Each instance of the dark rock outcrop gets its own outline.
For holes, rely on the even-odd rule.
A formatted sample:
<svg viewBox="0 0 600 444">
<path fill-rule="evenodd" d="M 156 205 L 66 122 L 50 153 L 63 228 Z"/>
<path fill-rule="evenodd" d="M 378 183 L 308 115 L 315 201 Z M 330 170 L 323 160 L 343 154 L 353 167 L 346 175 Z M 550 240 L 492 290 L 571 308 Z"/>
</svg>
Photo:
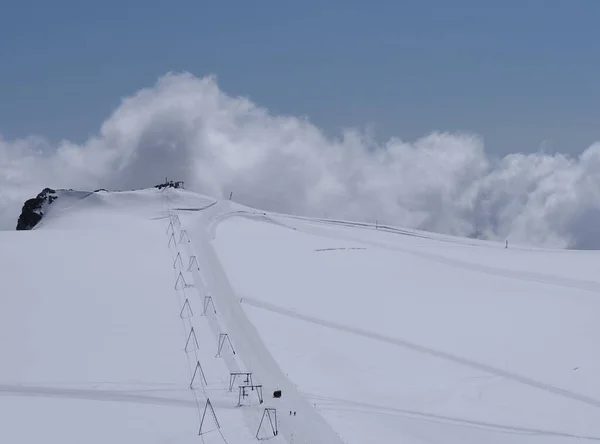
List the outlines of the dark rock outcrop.
<svg viewBox="0 0 600 444">
<path fill-rule="evenodd" d="M 46 206 L 49 205 L 57 198 L 55 189 L 46 188 L 34 198 L 27 200 L 24 205 L 21 213 L 19 217 L 16 229 L 19 230 L 30 230 L 37 225 L 43 216 L 43 212 Z"/>
<path fill-rule="evenodd" d="M 41 221 L 48 206 L 57 199 L 57 190 L 46 188 L 34 198 L 28 200 L 24 203 L 21 214 L 18 219 L 16 230 L 31 230 Z M 165 177 L 165 182 L 154 187 L 160 189 L 169 188 L 184 188 L 184 182 L 168 180 Z M 100 188 L 91 193 L 84 193 L 86 198 L 89 194 L 101 192 L 108 192 L 105 188 Z M 66 190 L 61 188 L 60 192 L 75 192 L 72 189 Z"/>
<path fill-rule="evenodd" d="M 169 187 L 170 188 L 183 188 L 184 182 L 182 181 L 173 181 L 165 180 L 165 183 L 160 184 L 155 186 L 155 188 L 161 189 Z"/>
</svg>

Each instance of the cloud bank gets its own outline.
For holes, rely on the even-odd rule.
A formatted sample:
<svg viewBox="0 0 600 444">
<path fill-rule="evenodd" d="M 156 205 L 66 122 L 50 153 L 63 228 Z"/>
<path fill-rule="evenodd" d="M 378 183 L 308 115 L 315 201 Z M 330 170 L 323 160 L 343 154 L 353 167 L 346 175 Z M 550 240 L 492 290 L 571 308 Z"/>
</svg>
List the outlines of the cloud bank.
<svg viewBox="0 0 600 444">
<path fill-rule="evenodd" d="M 17 140 L 0 140 L 0 229 L 14 229 L 23 201 L 35 195 L 44 187 L 131 189 L 152 186 L 167 176 L 186 182 L 186 187 L 213 196 L 226 198 L 232 190 L 236 201 L 259 208 L 302 215 L 335 217 L 364 221 L 380 221 L 396 225 L 464 236 L 513 241 L 542 246 L 593 249 L 600 249 L 600 143 L 594 144 L 576 158 L 561 155 L 531 154 L 512 154 L 496 161 L 486 157 L 482 140 L 477 135 L 433 133 L 411 143 L 395 138 L 379 144 L 362 131 L 348 130 L 333 138 L 305 119 L 287 116 L 275 116 L 244 98 L 232 97 L 221 91 L 213 77 L 197 78 L 189 74 L 167 74 L 151 87 L 125 99 L 101 126 L 98 134 L 81 145 L 64 140 L 53 147 L 42 138 L 33 137 Z"/>
</svg>

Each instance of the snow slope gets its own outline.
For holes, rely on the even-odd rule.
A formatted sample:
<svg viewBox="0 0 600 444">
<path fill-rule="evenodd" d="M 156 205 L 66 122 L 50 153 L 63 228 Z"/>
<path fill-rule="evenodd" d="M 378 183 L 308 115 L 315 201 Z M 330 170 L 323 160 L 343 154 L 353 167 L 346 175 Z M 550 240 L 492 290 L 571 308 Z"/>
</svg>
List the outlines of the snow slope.
<svg viewBox="0 0 600 444">
<path fill-rule="evenodd" d="M 599 356 L 595 343 L 600 331 L 595 315 L 600 307 L 595 267 L 597 253 L 515 249 L 489 243 L 410 232 L 401 234 L 322 221 L 309 221 L 275 215 L 265 216 L 238 213 L 215 226 L 213 243 L 248 316 L 288 376 L 346 442 L 458 442 L 572 442 L 581 438 L 600 439 L 600 426 L 596 419 L 600 405 Z"/>
<path fill-rule="evenodd" d="M 0 232 L 0 442 L 205 442 L 254 443 L 257 436 L 287 443 L 566 443 L 600 440 L 600 353 L 595 345 L 600 329 L 595 317 L 600 307 L 600 281 L 594 272 L 599 253 L 521 248 L 395 228 L 339 221 L 308 219 L 264 212 L 177 189 L 112 193 L 63 192 L 36 229 L 29 232 Z M 252 372 L 253 384 L 261 386 L 264 402 L 258 403 L 257 388 L 238 398 L 244 377 L 236 378 L 230 392 L 230 372 Z M 212 402 L 219 426 L 208 409 L 201 437 L 198 433 L 207 398 Z M 277 411 L 276 428 L 265 415 L 265 407 Z M 192 391 L 188 386 L 199 361 L 206 381 L 196 372 Z M 281 399 L 271 396 L 279 388 Z"/>
<path fill-rule="evenodd" d="M 183 251 L 182 244 L 167 246 L 168 215 L 160 192 L 153 190 L 122 193 L 64 193 L 48 209 L 47 215 L 35 230 L 0 233 L 0 443 L 60 442 L 65 443 L 188 443 L 255 442 L 254 434 L 242 410 L 236 409 L 237 393 L 228 393 L 229 375 L 224 360 L 214 358 L 217 342 L 209 325 L 197 312 L 191 318 L 185 310 L 180 318 L 183 289 L 174 290 L 178 270 L 173 265 L 177 250 Z M 198 436 L 200 419 L 208 396 L 211 400 L 221 427 L 219 432 L 209 411 L 202 437 Z M 200 377 L 196 378 L 193 391 L 188 388 L 197 358 L 201 361 L 209 385 L 203 388 Z M 189 193 L 181 193 L 188 205 L 204 205 L 210 201 Z M 192 323 L 199 343 L 184 350 Z M 191 307 L 200 310 L 199 302 Z"/>
</svg>

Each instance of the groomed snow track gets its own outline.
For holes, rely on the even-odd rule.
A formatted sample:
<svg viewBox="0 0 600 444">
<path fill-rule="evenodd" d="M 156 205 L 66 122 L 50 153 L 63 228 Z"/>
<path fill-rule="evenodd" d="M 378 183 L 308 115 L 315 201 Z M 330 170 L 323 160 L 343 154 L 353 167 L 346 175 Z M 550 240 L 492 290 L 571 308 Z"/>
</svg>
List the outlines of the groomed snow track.
<svg viewBox="0 0 600 444">
<path fill-rule="evenodd" d="M 284 437 L 289 443 L 315 443 L 344 444 L 343 440 L 307 400 L 303 396 L 283 372 L 261 339 L 258 332 L 244 312 L 238 295 L 236 295 L 210 242 L 217 224 L 228 217 L 239 215 L 246 215 L 252 217 L 262 217 L 263 213 L 227 211 L 228 202 L 217 201 L 195 211 L 194 226 L 186 225 L 186 211 L 172 208 L 170 190 L 166 189 L 163 194 L 168 216 L 167 231 L 176 232 L 174 238 L 179 244 L 187 234 L 187 242 L 183 242 L 188 258 L 195 257 L 199 266 L 191 268 L 198 299 L 194 305 L 203 305 L 206 296 L 210 296 L 216 309 L 215 320 L 209 321 L 214 334 L 218 335 L 226 331 L 235 351 L 235 355 L 224 356 L 229 372 L 251 371 L 254 383 L 263 385 L 264 405 L 239 407 L 245 410 L 248 426 L 254 430 L 258 427 L 265 408 L 276 408 L 277 414 L 278 438 Z M 272 398 L 274 390 L 280 390 L 283 395 L 279 398 Z M 196 217 L 200 213 L 200 220 Z M 287 412 L 294 412 L 293 416 Z"/>
</svg>

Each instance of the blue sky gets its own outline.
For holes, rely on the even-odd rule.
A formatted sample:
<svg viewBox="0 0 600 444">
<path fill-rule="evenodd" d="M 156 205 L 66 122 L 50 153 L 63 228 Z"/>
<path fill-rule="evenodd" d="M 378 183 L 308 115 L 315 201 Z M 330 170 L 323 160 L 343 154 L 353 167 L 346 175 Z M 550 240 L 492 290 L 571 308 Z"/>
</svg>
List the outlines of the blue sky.
<svg viewBox="0 0 600 444">
<path fill-rule="evenodd" d="M 276 114 L 305 116 L 332 135 L 344 127 L 371 128 L 381 140 L 395 135 L 409 141 L 433 131 L 474 131 L 484 137 L 488 153 L 498 155 L 543 149 L 577 154 L 600 138 L 600 2 L 593 0 L 547 0 L 493 1 L 475 0 L 317 1 L 289 2 L 269 0 L 251 1 L 122 1 L 86 2 L 71 0 L 3 0 L 0 18 L 0 134 L 9 139 L 38 133 L 53 141 L 66 138 L 80 143 L 98 130 L 103 120 L 119 105 L 121 98 L 152 84 L 168 71 L 188 71 L 198 76 L 216 73 L 221 89 L 231 95 L 244 95 Z"/>
</svg>

